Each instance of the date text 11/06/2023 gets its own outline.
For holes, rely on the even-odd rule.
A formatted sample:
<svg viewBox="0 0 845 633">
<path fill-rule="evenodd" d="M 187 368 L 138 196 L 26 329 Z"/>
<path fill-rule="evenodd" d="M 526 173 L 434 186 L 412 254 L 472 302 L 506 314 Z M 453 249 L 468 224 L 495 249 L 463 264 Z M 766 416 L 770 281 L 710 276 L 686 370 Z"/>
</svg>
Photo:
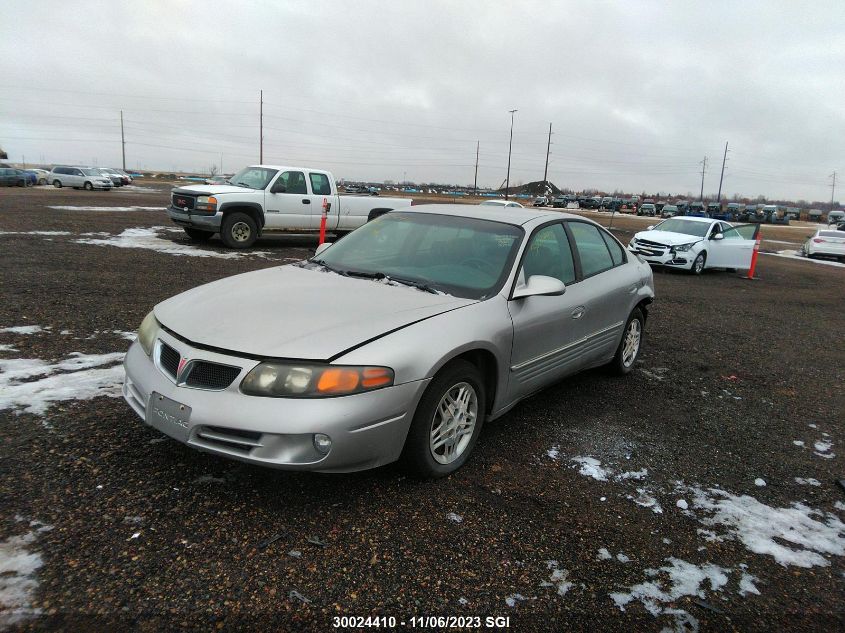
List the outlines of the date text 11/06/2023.
<svg viewBox="0 0 845 633">
<path fill-rule="evenodd" d="M 422 629 L 475 628 L 490 628 L 505 629 L 510 627 L 510 616 L 413 616 L 409 618 L 397 618 L 393 616 L 332 616 L 332 628 L 339 629 L 384 628 L 390 629 L 399 626 Z"/>
</svg>

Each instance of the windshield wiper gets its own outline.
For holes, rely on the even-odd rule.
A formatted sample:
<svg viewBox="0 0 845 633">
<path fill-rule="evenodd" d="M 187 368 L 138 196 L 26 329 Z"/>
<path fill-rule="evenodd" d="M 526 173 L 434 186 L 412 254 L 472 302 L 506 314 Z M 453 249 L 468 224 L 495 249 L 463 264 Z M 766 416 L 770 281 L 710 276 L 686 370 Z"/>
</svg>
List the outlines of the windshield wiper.
<svg viewBox="0 0 845 633">
<path fill-rule="evenodd" d="M 441 293 L 427 283 L 418 281 L 394 277 L 381 272 L 346 271 L 348 276 L 353 277 L 368 279 L 393 281 L 405 285 L 413 287 L 426 292 L 439 295 Z"/>
<path fill-rule="evenodd" d="M 246 188 L 252 188 L 251 186 L 247 184 L 240 181 L 232 183 L 229 183 L 235 185 L 233 186 L 238 186 Z"/>
<path fill-rule="evenodd" d="M 333 267 L 328 264 L 322 259 L 309 259 L 308 262 L 311 263 L 316 264 L 330 271 L 343 276 L 349 276 L 348 272 Z"/>
</svg>

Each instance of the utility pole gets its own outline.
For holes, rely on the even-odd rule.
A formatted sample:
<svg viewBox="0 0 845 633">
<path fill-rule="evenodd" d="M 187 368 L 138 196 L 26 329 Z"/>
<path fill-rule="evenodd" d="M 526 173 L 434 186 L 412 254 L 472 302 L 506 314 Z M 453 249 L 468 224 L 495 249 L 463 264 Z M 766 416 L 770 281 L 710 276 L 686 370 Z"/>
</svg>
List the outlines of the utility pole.
<svg viewBox="0 0 845 633">
<path fill-rule="evenodd" d="M 832 209 L 834 203 L 835 189 L 837 172 L 835 171 L 828 177 L 832 178 L 832 182 L 831 189 L 832 189 L 831 196 L 831 207 Z"/>
<path fill-rule="evenodd" d="M 260 158 L 259 163 L 263 165 L 263 102 L 263 89 L 260 92 Z"/>
<path fill-rule="evenodd" d="M 704 202 L 703 201 L 703 192 L 704 176 L 706 168 L 707 160 L 706 155 L 701 162 L 702 166 L 701 177 L 701 184 L 700 201 Z"/>
<path fill-rule="evenodd" d="M 125 146 L 125 140 L 123 118 L 123 112 L 121 109 L 120 113 L 121 131 L 122 157 L 122 168 L 124 172 L 126 169 Z"/>
<path fill-rule="evenodd" d="M 724 150 L 723 160 L 720 178 L 718 191 L 717 202 L 721 203 L 721 194 L 724 172 L 726 159 L 726 155 L 728 150 L 728 142 L 726 142 L 725 151 Z"/>
<path fill-rule="evenodd" d="M 548 172 L 548 166 L 550 150 L 550 146 L 552 131 L 552 124 L 550 121 L 549 133 L 548 137 L 547 150 L 546 160 L 544 172 L 544 177 L 543 181 L 545 186 L 548 191 L 548 182 L 547 176 Z M 544 190 L 544 195 L 549 192 Z"/>
<path fill-rule="evenodd" d="M 506 180 L 505 195 L 505 200 L 508 200 L 509 194 L 508 190 L 509 188 L 509 177 L 511 161 L 512 137 L 513 133 L 514 113 L 519 110 L 514 109 L 509 111 L 511 115 L 511 122 L 510 133 L 509 146 L 508 163 Z"/>
<path fill-rule="evenodd" d="M 477 195 L 477 177 L 478 169 L 479 155 L 480 141 L 477 140 L 477 145 L 476 158 L 475 167 L 474 186 L 473 191 L 474 189 L 474 195 Z"/>
</svg>

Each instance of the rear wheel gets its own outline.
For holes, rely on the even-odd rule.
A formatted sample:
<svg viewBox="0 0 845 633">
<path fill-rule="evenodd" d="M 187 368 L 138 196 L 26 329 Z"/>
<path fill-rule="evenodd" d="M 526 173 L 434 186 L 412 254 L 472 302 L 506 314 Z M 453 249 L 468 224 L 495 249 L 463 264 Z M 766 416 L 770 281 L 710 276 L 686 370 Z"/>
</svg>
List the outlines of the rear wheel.
<svg viewBox="0 0 845 633">
<path fill-rule="evenodd" d="M 62 188 L 62 184 L 60 180 L 56 179 L 52 183 L 55 188 Z"/>
<path fill-rule="evenodd" d="M 695 275 L 701 275 L 705 267 L 706 259 L 706 252 L 701 252 L 695 259 L 690 270 L 691 273 Z"/>
<path fill-rule="evenodd" d="M 416 410 L 403 450 L 401 459 L 405 468 L 414 475 L 423 478 L 437 478 L 449 475 L 464 465 L 475 445 L 485 417 L 485 389 L 481 374 L 475 366 L 465 360 L 457 360 L 444 367 L 434 378 L 427 388 Z"/>
<path fill-rule="evenodd" d="M 241 249 L 250 247 L 254 243 L 257 238 L 257 227 L 255 221 L 247 214 L 240 212 L 234 212 L 226 216 L 223 221 L 220 234 L 222 241 L 227 247 Z"/>
<path fill-rule="evenodd" d="M 85 190 L 89 191 L 93 190 L 93 186 L 91 182 L 85 182 L 84 187 Z"/>
<path fill-rule="evenodd" d="M 38 184 L 42 186 L 43 186 L 47 185 L 47 181 L 45 178 L 41 178 L 38 180 Z"/>
<path fill-rule="evenodd" d="M 624 375 L 632 371 L 640 352 L 645 321 L 644 315 L 640 308 L 635 308 L 627 320 L 622 338 L 613 359 L 607 366 L 611 373 L 618 375 Z"/>
<path fill-rule="evenodd" d="M 183 227 L 183 229 L 190 239 L 196 241 L 204 242 L 209 240 L 213 236 L 213 232 L 194 228 L 187 227 Z"/>
</svg>

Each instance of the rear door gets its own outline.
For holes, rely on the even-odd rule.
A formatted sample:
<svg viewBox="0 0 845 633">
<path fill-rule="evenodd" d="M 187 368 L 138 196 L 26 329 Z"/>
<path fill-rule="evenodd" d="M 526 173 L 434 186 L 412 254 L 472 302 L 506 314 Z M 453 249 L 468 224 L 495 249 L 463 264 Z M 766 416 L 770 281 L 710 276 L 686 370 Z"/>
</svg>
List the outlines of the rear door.
<svg viewBox="0 0 845 633">
<path fill-rule="evenodd" d="M 721 221 L 718 229 L 724 237 L 720 240 L 715 240 L 712 231 L 708 241 L 708 267 L 714 267 L 733 268 L 741 270 L 749 270 L 757 237 L 760 228 L 760 224 L 749 224 L 733 226 Z"/>
<path fill-rule="evenodd" d="M 312 221 L 312 216 L 315 212 L 312 197 L 309 190 L 305 172 L 301 170 L 288 170 L 280 173 L 275 180 L 266 191 L 265 200 L 265 220 L 267 228 L 280 229 L 298 229 L 302 230 L 314 228 Z"/>
</svg>

